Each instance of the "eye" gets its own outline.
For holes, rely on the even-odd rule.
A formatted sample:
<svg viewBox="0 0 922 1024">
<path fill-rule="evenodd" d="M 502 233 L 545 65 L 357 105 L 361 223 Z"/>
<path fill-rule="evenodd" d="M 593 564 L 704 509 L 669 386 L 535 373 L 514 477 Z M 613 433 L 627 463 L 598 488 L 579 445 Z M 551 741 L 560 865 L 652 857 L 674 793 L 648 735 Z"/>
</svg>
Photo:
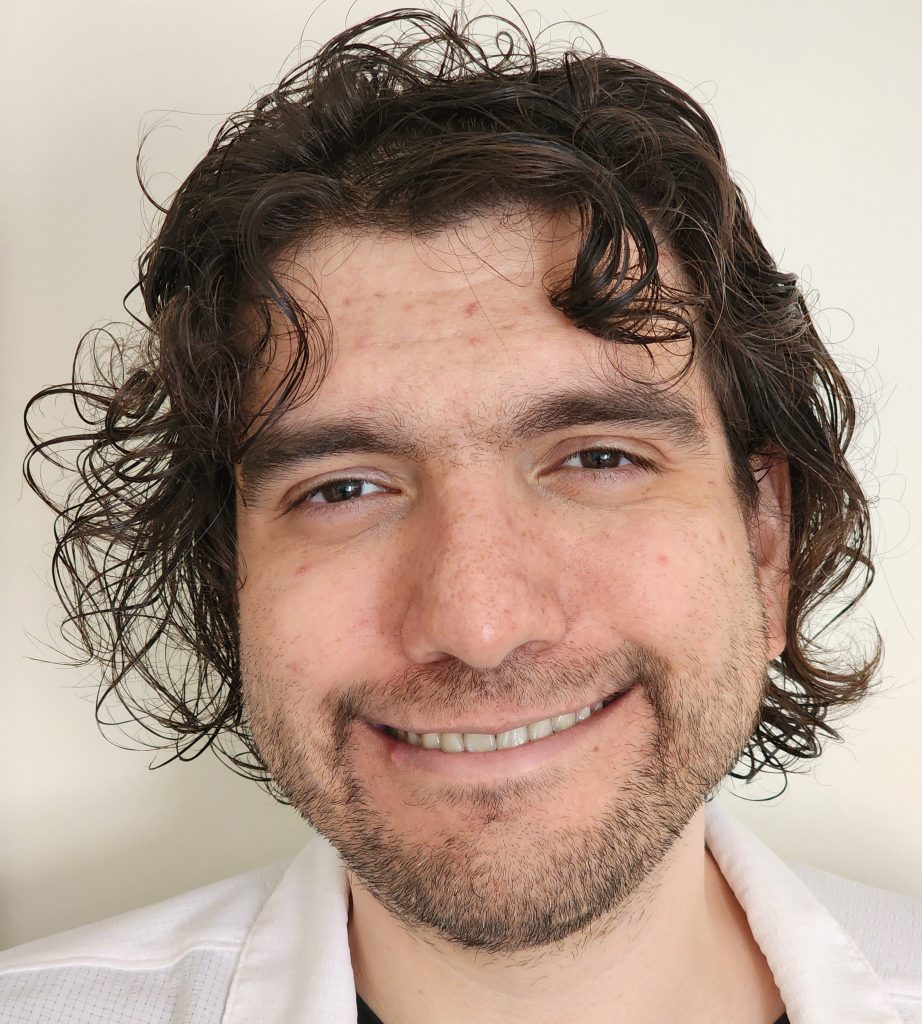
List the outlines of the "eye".
<svg viewBox="0 0 922 1024">
<path fill-rule="evenodd" d="M 292 507 L 305 504 L 316 505 L 326 505 L 347 504 L 358 498 L 364 497 L 371 493 L 384 493 L 386 489 L 364 478 L 342 478 L 327 481 L 305 492 L 294 501 Z"/>
<path fill-rule="evenodd" d="M 598 470 L 616 470 L 631 467 L 646 469 L 653 469 L 653 464 L 645 459 L 617 448 L 607 447 L 583 449 L 572 454 L 561 463 L 561 468 L 568 468 Z"/>
</svg>

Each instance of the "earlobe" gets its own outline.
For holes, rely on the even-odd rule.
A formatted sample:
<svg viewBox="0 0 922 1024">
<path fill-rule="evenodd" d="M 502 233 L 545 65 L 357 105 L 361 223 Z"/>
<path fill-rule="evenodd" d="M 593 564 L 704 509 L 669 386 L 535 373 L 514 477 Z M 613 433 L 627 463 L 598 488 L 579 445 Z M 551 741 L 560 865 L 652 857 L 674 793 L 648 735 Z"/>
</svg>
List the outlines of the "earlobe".
<svg viewBox="0 0 922 1024">
<path fill-rule="evenodd" d="M 788 461 L 783 455 L 770 452 L 751 457 L 750 465 L 757 488 L 757 500 L 750 519 L 750 542 L 761 590 L 771 659 L 780 656 L 787 644 L 787 611 L 790 577 L 790 552 L 789 548 L 791 500 L 790 472 Z"/>
</svg>

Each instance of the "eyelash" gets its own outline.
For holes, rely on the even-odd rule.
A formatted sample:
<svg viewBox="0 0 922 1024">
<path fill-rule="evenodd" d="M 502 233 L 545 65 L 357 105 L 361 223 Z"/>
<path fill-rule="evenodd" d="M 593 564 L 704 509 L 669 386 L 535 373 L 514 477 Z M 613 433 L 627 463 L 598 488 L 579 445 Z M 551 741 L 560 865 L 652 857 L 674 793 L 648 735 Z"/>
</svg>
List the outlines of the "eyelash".
<svg viewBox="0 0 922 1024">
<path fill-rule="evenodd" d="M 632 464 L 628 467 L 601 467 L 594 469 L 587 467 L 558 467 L 558 469 L 582 469 L 596 476 L 613 474 L 622 475 L 630 469 L 647 472 L 656 472 L 658 468 L 651 460 L 616 447 L 599 446 L 583 448 L 573 452 L 561 461 L 566 462 L 574 458 L 595 453 L 610 454 L 627 460 Z M 337 502 L 311 502 L 310 498 L 326 489 L 343 483 L 374 483 L 366 478 L 354 476 L 344 476 L 330 479 L 308 489 L 293 500 L 289 506 L 289 510 L 312 506 L 310 514 L 331 514 L 338 507 L 354 505 L 358 499 L 352 498 Z"/>
</svg>

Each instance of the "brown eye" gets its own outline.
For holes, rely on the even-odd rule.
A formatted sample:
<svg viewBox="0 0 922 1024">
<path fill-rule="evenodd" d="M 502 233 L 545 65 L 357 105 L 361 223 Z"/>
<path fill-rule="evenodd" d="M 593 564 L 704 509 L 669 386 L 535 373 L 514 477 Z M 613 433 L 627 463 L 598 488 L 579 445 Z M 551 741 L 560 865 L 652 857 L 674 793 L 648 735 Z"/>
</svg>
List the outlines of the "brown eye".
<svg viewBox="0 0 922 1024">
<path fill-rule="evenodd" d="M 583 449 L 568 457 L 562 464 L 564 467 L 588 469 L 616 469 L 623 465 L 636 465 L 639 461 L 621 450 L 612 448 Z M 573 465 L 574 461 L 578 464 Z"/>
<path fill-rule="evenodd" d="M 306 493 L 300 501 L 312 504 L 342 504 L 363 496 L 368 493 L 364 488 L 371 488 L 378 492 L 383 492 L 384 488 L 360 478 L 349 478 L 328 481 Z"/>
</svg>

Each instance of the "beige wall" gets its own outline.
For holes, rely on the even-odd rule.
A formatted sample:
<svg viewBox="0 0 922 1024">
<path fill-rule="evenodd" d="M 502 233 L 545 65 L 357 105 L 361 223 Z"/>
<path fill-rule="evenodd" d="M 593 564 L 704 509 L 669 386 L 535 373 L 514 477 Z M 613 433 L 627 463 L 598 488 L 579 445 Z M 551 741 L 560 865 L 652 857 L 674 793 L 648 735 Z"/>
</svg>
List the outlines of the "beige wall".
<svg viewBox="0 0 922 1024">
<path fill-rule="evenodd" d="M 301 38 L 319 41 L 343 25 L 340 4 L 306 5 L 286 0 L 160 0 L 156 3 L 30 0 L 4 17 L 2 172 L 2 304 L 3 610 L 0 625 L 6 658 L 0 726 L 0 947 L 96 919 L 286 856 L 304 841 L 306 825 L 209 758 L 147 772 L 148 755 L 118 750 L 99 737 L 93 719 L 94 676 L 42 662 L 55 608 L 48 582 L 51 519 L 19 482 L 22 405 L 33 390 L 66 376 L 74 342 L 89 326 L 117 317 L 151 220 L 133 178 L 138 135 L 153 128 L 147 147 L 146 172 L 161 197 L 175 188 L 224 114 L 245 104 L 287 65 Z M 787 795 L 771 806 L 732 801 L 736 811 L 785 855 L 872 883 L 922 895 L 922 814 L 919 797 L 922 625 L 922 474 L 918 239 L 920 235 L 918 98 L 922 93 L 922 8 L 908 0 L 746 3 L 664 0 L 652 4 L 537 1 L 523 6 L 550 20 L 568 12 L 595 27 L 610 51 L 650 64 L 707 102 L 723 133 L 733 166 L 756 205 L 756 218 L 772 250 L 818 292 L 819 323 L 879 406 L 878 420 L 863 436 L 865 466 L 878 501 L 879 582 L 870 604 L 888 645 L 884 691 L 849 720 L 846 746 L 830 749 L 814 772 L 793 780 Z M 356 20 L 388 5 L 360 1 L 352 10 Z"/>
</svg>

